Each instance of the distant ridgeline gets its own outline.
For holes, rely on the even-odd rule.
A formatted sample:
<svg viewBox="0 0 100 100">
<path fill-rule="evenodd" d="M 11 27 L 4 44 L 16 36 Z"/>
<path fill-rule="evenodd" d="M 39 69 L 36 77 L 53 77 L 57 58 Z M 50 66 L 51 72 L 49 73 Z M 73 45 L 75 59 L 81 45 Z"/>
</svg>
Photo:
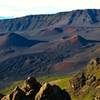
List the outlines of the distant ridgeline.
<svg viewBox="0 0 100 100">
<path fill-rule="evenodd" d="M 92 27 L 100 27 L 100 10 L 98 9 L 87 9 L 85 10 L 76 10 L 68 12 L 63 12 L 55 14 L 38 15 L 33 15 L 17 18 L 12 19 L 0 20 L 0 32 L 13 32 L 18 31 L 16 32 L 21 31 L 34 31 L 40 29 L 46 28 L 46 27 L 58 25 L 58 26 L 60 25 L 75 26 L 75 27 L 77 26 Z M 60 29 L 59 31 L 61 31 Z"/>
</svg>

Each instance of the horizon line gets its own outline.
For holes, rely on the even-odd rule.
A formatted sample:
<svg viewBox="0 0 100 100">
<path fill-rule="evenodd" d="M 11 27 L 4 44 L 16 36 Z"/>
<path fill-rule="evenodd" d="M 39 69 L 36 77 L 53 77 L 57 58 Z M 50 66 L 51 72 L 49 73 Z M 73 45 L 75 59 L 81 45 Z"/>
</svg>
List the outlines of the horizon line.
<svg viewBox="0 0 100 100">
<path fill-rule="evenodd" d="M 100 10 L 100 8 L 83 8 L 81 9 L 75 9 L 71 10 L 59 11 L 52 13 L 53 12 L 49 13 L 50 12 L 46 13 L 42 13 L 30 14 L 32 13 L 28 14 L 19 16 L 0 16 L 0 20 L 14 19 L 19 18 L 31 16 L 44 15 L 53 15 L 61 13 L 68 13 L 73 11 L 84 10 Z"/>
</svg>

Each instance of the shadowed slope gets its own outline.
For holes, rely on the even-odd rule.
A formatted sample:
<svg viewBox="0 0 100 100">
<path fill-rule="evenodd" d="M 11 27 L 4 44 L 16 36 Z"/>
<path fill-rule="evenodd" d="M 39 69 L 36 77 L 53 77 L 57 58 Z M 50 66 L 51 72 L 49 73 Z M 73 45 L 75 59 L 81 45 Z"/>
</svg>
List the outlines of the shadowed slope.
<svg viewBox="0 0 100 100">
<path fill-rule="evenodd" d="M 43 42 L 47 42 L 45 41 L 33 40 L 29 40 L 15 33 L 9 33 L 5 34 L 1 34 L 0 37 L 0 47 L 32 47 L 30 46 Z"/>
</svg>

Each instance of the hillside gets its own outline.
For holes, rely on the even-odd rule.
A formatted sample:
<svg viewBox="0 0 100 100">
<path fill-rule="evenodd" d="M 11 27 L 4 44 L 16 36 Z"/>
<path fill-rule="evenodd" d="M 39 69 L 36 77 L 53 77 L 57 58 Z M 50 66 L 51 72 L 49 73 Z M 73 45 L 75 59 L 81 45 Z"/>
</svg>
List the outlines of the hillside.
<svg viewBox="0 0 100 100">
<path fill-rule="evenodd" d="M 21 48 L 26 47 L 30 47 L 36 44 L 43 42 L 43 41 L 35 40 L 29 40 L 25 38 L 24 37 L 19 35 L 15 33 L 7 33 L 5 34 L 0 34 L 0 50 L 1 48 L 5 48 L 18 47 L 23 47 Z M 44 42 L 45 42 L 46 41 L 44 41 Z"/>
<path fill-rule="evenodd" d="M 10 19 L 0 20 L 0 88 L 5 87 L 10 84 L 16 81 L 24 79 L 29 76 L 37 76 L 35 77 L 49 75 L 69 74 L 80 70 L 84 68 L 84 67 L 90 59 L 95 57 L 100 56 L 100 10 L 98 9 L 87 9 L 85 10 L 76 10 L 68 12 L 61 12 L 56 14 L 38 15 L 33 15 L 22 17 Z"/>
<path fill-rule="evenodd" d="M 56 76 L 51 76 L 39 77 L 38 80 L 41 84 L 45 84 L 45 82 L 50 82 L 48 83 L 52 85 L 52 86 L 56 85 L 60 87 L 62 89 L 66 89 L 70 95 L 71 96 L 71 100 L 99 100 L 100 98 L 100 58 L 93 58 L 87 65 L 84 69 L 78 72 L 74 73 L 70 75 L 58 76 L 60 75 Z M 21 85 L 25 82 L 22 80 L 23 81 L 19 81 L 8 87 L 1 90 L 0 91 L 0 92 L 5 94 L 6 93 L 11 95 L 12 92 L 11 92 L 16 86 L 23 87 L 23 85 Z M 48 98 L 47 100 L 49 100 Z"/>
<path fill-rule="evenodd" d="M 30 47 L 30 49 L 28 48 L 26 52 L 21 52 L 19 48 L 18 51 L 12 52 L 9 55 L 9 53 L 3 56 L 3 54 L 1 53 L 4 59 L 3 61 L 1 58 L 0 66 L 1 70 L 0 71 L 0 79 L 7 80 L 12 79 L 10 80 L 14 80 L 16 76 L 16 80 L 25 78 L 26 77 L 29 75 L 33 75 L 37 76 L 50 74 L 63 73 L 70 73 L 78 70 L 82 68 L 82 66 L 86 64 L 88 62 L 83 58 L 86 57 L 87 59 L 91 59 L 89 57 L 90 57 L 94 56 L 99 55 L 99 51 L 100 50 L 96 51 L 97 50 L 96 44 L 98 44 L 98 42 L 97 41 L 93 42 L 95 41 L 92 42 L 80 36 L 75 36 L 77 35 L 70 37 L 66 39 L 61 39 L 54 41 L 52 42 L 54 43 L 47 42 L 49 43 L 44 44 L 45 49 L 41 50 L 41 52 L 31 53 L 29 53 L 29 50 L 32 51 Z M 78 58 L 74 60 L 75 59 L 71 57 L 77 56 L 76 55 L 80 57 L 80 53 L 81 54 L 84 53 L 85 56 L 82 57 L 78 59 Z M 90 56 L 86 55 L 92 50 L 94 50 L 94 52 L 92 52 L 91 51 Z M 62 62 L 63 64 L 63 61 L 66 61 L 67 64 L 61 65 Z M 16 52 L 18 52 L 19 50 L 19 53 Z M 22 49 L 23 51 L 23 48 Z M 6 58 L 7 57 L 9 58 Z"/>
</svg>

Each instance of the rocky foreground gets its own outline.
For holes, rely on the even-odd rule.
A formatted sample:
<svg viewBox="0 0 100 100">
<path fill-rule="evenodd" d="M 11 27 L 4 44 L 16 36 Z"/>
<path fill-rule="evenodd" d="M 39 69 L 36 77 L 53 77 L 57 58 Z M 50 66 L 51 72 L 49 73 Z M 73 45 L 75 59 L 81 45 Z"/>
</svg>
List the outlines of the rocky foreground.
<svg viewBox="0 0 100 100">
<path fill-rule="evenodd" d="M 100 58 L 94 58 L 88 63 L 87 67 L 86 67 L 81 71 L 73 75 L 69 81 L 68 81 L 70 85 L 68 91 L 62 89 L 56 85 L 52 85 L 48 83 L 46 83 L 42 84 L 37 81 L 34 77 L 28 77 L 24 82 L 24 84 L 22 81 L 22 87 L 16 87 L 10 94 L 6 95 L 0 94 L 0 100 L 100 100 Z M 70 92 L 70 96 L 69 94 Z M 66 84 L 67 86 L 67 83 Z"/>
<path fill-rule="evenodd" d="M 100 100 L 100 58 L 95 58 L 90 61 L 85 69 L 74 75 L 74 76 L 70 81 L 70 83 L 71 93 L 79 99 L 76 100 Z M 90 98 L 89 99 L 85 99 L 86 96 Z"/>
<path fill-rule="evenodd" d="M 23 86 L 21 88 L 17 87 L 9 94 L 7 95 L 0 94 L 0 100 L 71 100 L 70 95 L 64 90 L 63 90 L 59 87 L 55 85 L 50 85 L 49 83 L 45 83 L 42 85 L 33 77 L 28 77 L 24 82 Z"/>
</svg>

